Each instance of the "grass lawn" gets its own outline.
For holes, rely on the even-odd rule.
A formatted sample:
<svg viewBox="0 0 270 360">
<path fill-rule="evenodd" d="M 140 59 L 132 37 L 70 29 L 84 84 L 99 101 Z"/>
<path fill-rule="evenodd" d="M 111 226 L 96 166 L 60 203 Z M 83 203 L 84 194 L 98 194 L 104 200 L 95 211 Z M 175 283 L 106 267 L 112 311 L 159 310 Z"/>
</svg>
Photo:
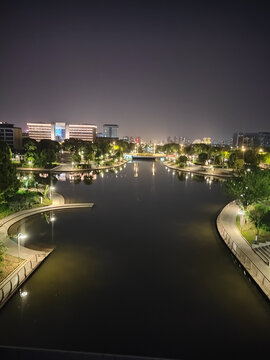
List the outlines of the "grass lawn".
<svg viewBox="0 0 270 360">
<path fill-rule="evenodd" d="M 1 282 L 13 271 L 24 261 L 24 259 L 20 259 L 20 262 L 18 258 L 8 254 L 6 254 L 5 257 L 0 266 L 0 282 Z"/>
<path fill-rule="evenodd" d="M 237 215 L 236 220 L 236 224 L 243 237 L 251 244 L 253 244 L 255 239 L 256 233 L 256 229 L 254 225 L 247 219 L 245 224 L 243 226 L 242 224 L 242 229 L 240 229 L 240 215 Z M 260 242 L 270 241 L 270 232 L 264 231 L 266 230 L 261 229 L 260 232 L 260 234 L 258 240 Z"/>
</svg>

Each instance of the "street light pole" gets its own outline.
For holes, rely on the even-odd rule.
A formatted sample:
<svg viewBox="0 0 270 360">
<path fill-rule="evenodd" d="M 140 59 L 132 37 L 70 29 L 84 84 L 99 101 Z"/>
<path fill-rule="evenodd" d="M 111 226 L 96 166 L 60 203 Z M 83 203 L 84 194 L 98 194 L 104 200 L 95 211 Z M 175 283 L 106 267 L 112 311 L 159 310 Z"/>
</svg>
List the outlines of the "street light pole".
<svg viewBox="0 0 270 360">
<path fill-rule="evenodd" d="M 21 240 L 25 239 L 27 236 L 21 233 L 18 233 L 17 240 L 18 238 L 18 259 L 20 259 L 20 244 Z"/>
</svg>

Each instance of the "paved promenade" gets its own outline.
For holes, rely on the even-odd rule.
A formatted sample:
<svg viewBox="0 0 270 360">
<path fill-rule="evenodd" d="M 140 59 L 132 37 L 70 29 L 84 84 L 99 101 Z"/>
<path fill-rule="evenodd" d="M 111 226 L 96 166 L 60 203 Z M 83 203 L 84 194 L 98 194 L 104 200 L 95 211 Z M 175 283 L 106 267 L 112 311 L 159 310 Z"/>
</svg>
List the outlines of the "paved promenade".
<svg viewBox="0 0 270 360">
<path fill-rule="evenodd" d="M 180 168 L 176 165 L 168 164 L 167 162 L 163 162 L 164 165 L 169 168 L 178 171 L 192 173 L 200 175 L 217 177 L 222 178 L 228 178 L 232 176 L 233 174 L 232 170 L 230 169 L 215 168 L 212 172 L 210 168 L 205 167 L 196 165 L 190 166 L 188 166 L 184 168 Z"/>
<path fill-rule="evenodd" d="M 241 234 L 237 227 L 236 222 L 236 217 L 240 209 L 238 205 L 235 204 L 235 202 L 231 202 L 222 210 L 217 219 L 217 227 L 220 234 L 224 241 L 243 266 L 262 290 L 270 300 L 270 268 L 252 249 L 250 245 L 247 241 Z"/>
<path fill-rule="evenodd" d="M 28 171 L 47 172 L 53 172 L 51 173 L 58 172 L 60 173 L 65 172 L 86 172 L 98 170 L 103 170 L 116 168 L 122 166 L 128 162 L 128 160 L 125 160 L 120 162 L 113 165 L 105 166 L 92 166 L 91 169 L 82 169 L 74 168 L 71 163 L 63 163 L 58 165 L 51 169 L 37 168 L 24 168 L 18 167 L 17 170 L 22 171 Z"/>
</svg>

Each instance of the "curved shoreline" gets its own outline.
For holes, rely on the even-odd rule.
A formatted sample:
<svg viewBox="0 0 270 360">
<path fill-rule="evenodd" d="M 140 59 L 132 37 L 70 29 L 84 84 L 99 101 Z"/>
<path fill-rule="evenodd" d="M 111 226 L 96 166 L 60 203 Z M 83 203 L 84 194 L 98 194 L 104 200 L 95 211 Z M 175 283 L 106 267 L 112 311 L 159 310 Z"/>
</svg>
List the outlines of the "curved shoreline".
<svg viewBox="0 0 270 360">
<path fill-rule="evenodd" d="M 16 291 L 48 256 L 54 249 L 54 248 L 43 251 L 33 250 L 16 243 L 9 238 L 8 235 L 9 228 L 14 224 L 23 219 L 43 212 L 54 211 L 66 209 L 83 208 L 92 208 L 94 204 L 92 203 L 79 203 L 65 204 L 63 195 L 55 193 L 52 205 L 35 208 L 21 211 L 10 215 L 4 218 L 0 222 L 0 238 L 4 238 L 4 245 L 8 248 L 7 253 L 12 256 L 18 259 L 19 264 L 19 258 L 23 260 L 21 264 L 17 267 L 5 278 L 0 282 L 0 308 L 5 304 Z"/>
<path fill-rule="evenodd" d="M 219 174 L 211 172 L 202 171 L 198 170 L 194 170 L 191 168 L 190 167 L 186 168 L 180 168 L 176 166 L 167 164 L 168 163 L 163 162 L 164 166 L 174 170 L 183 172 L 197 174 L 195 175 L 210 176 L 220 178 L 228 178 L 232 176 L 232 174 Z"/>
<path fill-rule="evenodd" d="M 237 227 L 236 222 L 236 217 L 240 209 L 237 204 L 233 201 L 226 205 L 222 210 L 218 216 L 216 220 L 217 229 L 221 237 L 233 254 L 238 260 L 256 283 L 270 301 L 270 268 L 252 249 L 252 248 L 241 234 Z"/>
<path fill-rule="evenodd" d="M 60 166 L 62 165 L 57 165 L 57 166 L 51 169 L 39 168 L 25 168 L 19 167 L 18 166 L 17 171 L 24 171 L 43 172 L 59 173 L 70 172 L 82 172 L 99 171 L 121 167 L 122 166 L 128 162 L 128 160 L 125 160 L 121 162 L 116 164 L 117 165 L 109 166 L 95 167 L 87 169 L 75 169 L 71 167 L 70 169 L 55 169 Z M 67 166 L 69 165 L 67 164 L 63 164 L 62 166 L 66 165 Z"/>
</svg>

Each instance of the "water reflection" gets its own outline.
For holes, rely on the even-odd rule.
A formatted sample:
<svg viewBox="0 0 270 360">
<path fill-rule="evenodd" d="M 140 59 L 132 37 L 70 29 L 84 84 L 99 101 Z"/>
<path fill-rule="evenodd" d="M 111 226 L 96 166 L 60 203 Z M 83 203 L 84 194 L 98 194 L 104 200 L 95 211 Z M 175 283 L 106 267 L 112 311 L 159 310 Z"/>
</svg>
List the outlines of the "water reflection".
<svg viewBox="0 0 270 360">
<path fill-rule="evenodd" d="M 156 173 L 155 162 L 153 162 L 152 167 L 152 174 L 154 177 Z"/>
<path fill-rule="evenodd" d="M 137 162 L 135 162 L 133 167 L 134 173 L 134 177 L 138 177 L 138 175 L 139 167 Z"/>
</svg>

